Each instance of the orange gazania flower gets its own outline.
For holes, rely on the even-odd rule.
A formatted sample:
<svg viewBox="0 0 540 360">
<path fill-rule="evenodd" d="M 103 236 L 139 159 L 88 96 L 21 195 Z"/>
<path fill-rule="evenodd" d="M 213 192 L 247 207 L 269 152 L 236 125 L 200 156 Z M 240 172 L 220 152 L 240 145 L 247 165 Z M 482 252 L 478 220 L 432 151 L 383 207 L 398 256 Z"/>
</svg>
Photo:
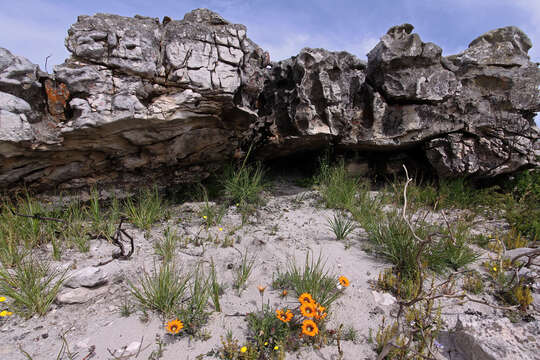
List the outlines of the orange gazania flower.
<svg viewBox="0 0 540 360">
<path fill-rule="evenodd" d="M 314 301 L 312 297 L 309 293 L 302 293 L 298 299 L 301 304 L 310 303 L 314 303 Z"/>
<path fill-rule="evenodd" d="M 172 334 L 176 334 L 180 332 L 180 331 L 184 326 L 182 322 L 180 320 L 176 319 L 167 323 L 166 328 L 167 331 Z"/>
<path fill-rule="evenodd" d="M 307 319 L 309 320 L 304 320 L 302 326 L 302 333 L 304 334 L 312 337 L 318 334 L 319 331 L 317 326 L 315 322 L 312 320 L 311 320 Z"/>
<path fill-rule="evenodd" d="M 289 310 L 288 309 L 285 311 L 278 309 L 276 311 L 276 315 L 278 319 L 285 323 L 289 322 L 293 317 L 293 313 Z"/>
<path fill-rule="evenodd" d="M 303 303 L 300 307 L 300 311 L 304 317 L 308 317 L 311 318 L 315 316 L 317 312 L 317 310 L 315 306 L 315 304 L 309 303 Z"/>
<path fill-rule="evenodd" d="M 339 280 L 340 285 L 345 286 L 343 287 L 348 287 L 349 285 L 350 284 L 348 279 L 344 276 L 340 276 L 338 280 Z"/>
<path fill-rule="evenodd" d="M 324 307 L 319 304 L 317 304 L 316 307 L 315 319 L 318 320 L 323 320 L 327 315 L 326 311 L 325 313 L 326 307 Z"/>
</svg>

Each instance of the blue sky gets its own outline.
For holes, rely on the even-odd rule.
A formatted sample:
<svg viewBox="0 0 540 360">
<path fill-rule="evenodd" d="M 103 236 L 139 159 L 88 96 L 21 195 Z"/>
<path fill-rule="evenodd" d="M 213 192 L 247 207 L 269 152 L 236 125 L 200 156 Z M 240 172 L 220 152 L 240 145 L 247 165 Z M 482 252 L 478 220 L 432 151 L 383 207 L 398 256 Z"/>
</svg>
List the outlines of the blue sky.
<svg viewBox="0 0 540 360">
<path fill-rule="evenodd" d="M 205 7 L 215 11 L 231 22 L 246 24 L 250 38 L 270 53 L 272 60 L 279 60 L 295 55 L 304 47 L 321 47 L 331 50 L 345 50 L 363 58 L 390 26 L 407 22 L 413 24 L 423 40 L 433 42 L 442 47 L 444 56 L 457 53 L 465 49 L 474 38 L 492 29 L 510 25 L 518 26 L 532 39 L 533 47 L 529 52 L 532 61 L 540 62 L 540 0 L 309 0 L 172 0 L 168 1 L 128 0 L 72 0 L 68 1 L 30 0 L 9 1 L 4 0 L 0 14 L 0 46 L 8 49 L 15 54 L 24 56 L 44 69 L 45 58 L 50 54 L 48 70 L 52 71 L 52 65 L 62 63 L 69 55 L 63 44 L 69 26 L 76 21 L 77 15 L 103 12 L 131 16 L 137 14 L 161 18 L 167 16 L 176 19 L 182 19 L 185 13 L 196 8 Z"/>
</svg>

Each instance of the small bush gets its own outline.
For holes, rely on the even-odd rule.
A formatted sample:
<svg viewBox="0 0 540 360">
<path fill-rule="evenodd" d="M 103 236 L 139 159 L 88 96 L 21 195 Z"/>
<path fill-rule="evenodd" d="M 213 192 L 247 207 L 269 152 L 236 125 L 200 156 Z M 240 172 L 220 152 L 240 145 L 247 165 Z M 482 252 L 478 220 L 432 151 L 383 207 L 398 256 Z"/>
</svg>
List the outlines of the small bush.
<svg viewBox="0 0 540 360">
<path fill-rule="evenodd" d="M 514 180 L 508 183 L 508 187 L 512 194 L 512 196 L 506 204 L 506 217 L 511 226 L 521 234 L 528 237 L 531 241 L 536 241 L 540 239 L 540 171 L 536 169 L 524 171 L 516 176 Z"/>
<path fill-rule="evenodd" d="M 463 289 L 473 294 L 477 294 L 477 295 L 483 292 L 484 290 L 484 281 L 481 276 L 477 271 L 474 271 L 466 275 L 463 280 Z"/>
<path fill-rule="evenodd" d="M 373 227 L 368 231 L 369 239 L 375 246 L 375 250 L 395 265 L 395 271 L 401 274 L 402 279 L 416 279 L 418 272 L 416 260 L 417 254 L 419 250 L 419 245 L 408 225 L 397 212 L 391 212 L 379 221 L 378 225 Z M 422 227 L 418 231 L 418 237 L 423 238 L 427 235 Z M 427 249 L 423 248 L 423 252 L 420 256 L 421 261 L 426 261 Z"/>
</svg>

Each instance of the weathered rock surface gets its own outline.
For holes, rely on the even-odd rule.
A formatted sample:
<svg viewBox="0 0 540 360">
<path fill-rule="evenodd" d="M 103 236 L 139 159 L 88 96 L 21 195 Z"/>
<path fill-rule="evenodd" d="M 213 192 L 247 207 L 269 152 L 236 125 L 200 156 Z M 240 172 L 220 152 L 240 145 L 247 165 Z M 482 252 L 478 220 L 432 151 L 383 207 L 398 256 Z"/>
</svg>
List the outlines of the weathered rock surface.
<svg viewBox="0 0 540 360">
<path fill-rule="evenodd" d="M 404 152 L 412 149 L 442 177 L 489 177 L 538 164 L 534 149 L 540 150 L 539 133 L 533 125 L 534 113 L 540 110 L 540 70 L 526 55 L 532 43 L 521 30 L 511 27 L 494 30 L 479 37 L 461 54 L 443 57 L 441 48 L 432 43 L 424 43 L 409 24 L 392 27 L 369 54 L 367 64 L 347 52 L 330 52 L 323 49 L 303 49 L 297 57 L 271 64 L 269 55 L 248 38 L 245 26 L 229 23 L 217 14 L 203 8 L 187 13 L 182 21 L 137 16 L 132 18 L 106 14 L 83 16 L 69 29 L 66 44 L 73 56 L 48 75 L 27 60 L 0 48 L 0 188 L 11 188 L 23 185 L 39 190 L 80 188 L 95 184 L 130 187 L 155 181 L 165 184 L 188 182 L 206 177 L 226 161 L 242 155 L 253 143 L 255 156 L 265 159 L 307 150 L 316 150 L 332 144 L 370 156 L 374 152 Z"/>
<path fill-rule="evenodd" d="M 57 295 L 56 302 L 59 304 L 69 305 L 70 304 L 81 304 L 87 302 L 92 299 L 94 295 L 93 291 L 86 288 L 80 287 L 81 288 L 72 289 L 62 292 Z"/>
<path fill-rule="evenodd" d="M 64 285 L 71 288 L 88 287 L 90 288 L 99 286 L 105 284 L 108 280 L 107 276 L 101 268 L 93 267 L 85 267 L 85 268 L 78 270 L 69 276 L 69 278 Z"/>
<path fill-rule="evenodd" d="M 538 334 L 538 324 L 534 322 L 527 324 L 512 324 L 508 318 L 501 317 L 500 319 L 478 320 L 458 321 L 454 330 L 445 335 L 448 337 L 450 347 L 454 350 L 452 358 L 459 359 L 498 360 L 525 359 L 538 360 L 540 358 L 537 354 L 538 344 L 535 336 L 530 334 Z"/>
</svg>

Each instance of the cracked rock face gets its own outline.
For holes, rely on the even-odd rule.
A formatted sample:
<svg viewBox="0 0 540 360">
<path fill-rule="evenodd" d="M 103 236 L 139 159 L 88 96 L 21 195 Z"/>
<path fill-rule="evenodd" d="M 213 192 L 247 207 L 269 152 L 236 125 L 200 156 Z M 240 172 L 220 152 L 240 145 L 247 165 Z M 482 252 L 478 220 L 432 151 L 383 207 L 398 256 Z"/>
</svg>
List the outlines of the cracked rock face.
<svg viewBox="0 0 540 360">
<path fill-rule="evenodd" d="M 245 26 L 230 23 L 209 10 L 200 9 L 187 14 L 183 20 L 160 23 L 157 19 L 142 17 L 130 18 L 114 15 L 81 16 L 69 30 L 66 45 L 73 55 L 65 63 L 55 67 L 52 79 L 39 79 L 37 66 L 2 49 L 0 56 L 0 156 L 0 186 L 9 187 L 23 183 L 38 189 L 57 187 L 68 189 L 94 184 L 128 186 L 146 183 L 156 178 L 162 183 L 194 181 L 207 176 L 217 163 L 231 158 L 239 142 L 240 134 L 247 129 L 255 115 L 251 109 L 263 80 L 263 70 L 269 60 L 268 54 L 247 38 Z M 31 94 L 41 94 L 41 98 L 28 98 L 26 89 L 32 90 Z M 43 96 L 43 86 L 47 86 L 47 100 Z"/>
<path fill-rule="evenodd" d="M 270 80 L 261 94 L 258 131 L 266 129 L 268 148 L 279 148 L 285 154 L 295 144 L 305 145 L 307 138 L 325 142 L 329 138 L 343 148 L 361 151 L 397 151 L 420 147 L 429 164 L 440 177 L 490 177 L 515 171 L 522 167 L 539 165 L 534 150 L 540 148 L 539 133 L 533 122 L 534 113 L 540 109 L 540 72 L 536 64 L 529 61 L 527 54 L 531 42 L 522 31 L 512 26 L 491 31 L 474 40 L 464 53 L 444 58 L 440 48 L 433 43 L 423 43 L 409 23 L 391 28 L 369 54 L 367 66 L 348 53 L 334 53 L 320 49 L 303 49 L 298 56 L 274 65 Z"/>
<path fill-rule="evenodd" d="M 252 146 L 257 157 L 265 159 L 307 150 L 319 150 L 331 144 L 360 152 L 401 152 L 414 148 L 438 175 L 444 177 L 489 177 L 536 165 L 535 149 L 540 151 L 537 129 L 532 125 L 535 112 L 540 111 L 540 70 L 526 55 L 532 43 L 521 30 L 511 27 L 494 30 L 479 37 L 461 54 L 443 57 L 441 48 L 432 43 L 424 43 L 409 24 L 392 27 L 369 54 L 367 64 L 347 52 L 332 52 L 322 49 L 304 49 L 294 58 L 271 64 L 269 55 L 248 38 L 245 26 L 230 23 L 211 10 L 197 9 L 185 15 L 183 20 L 159 19 L 137 16 L 133 18 L 107 14 L 79 17 L 69 30 L 66 45 L 73 55 L 48 75 L 27 60 L 0 48 L 0 188 L 13 188 L 24 185 L 34 190 L 73 189 L 98 184 L 102 186 L 135 187 L 152 182 L 168 185 L 200 180 L 234 157 L 241 156 Z"/>
</svg>

